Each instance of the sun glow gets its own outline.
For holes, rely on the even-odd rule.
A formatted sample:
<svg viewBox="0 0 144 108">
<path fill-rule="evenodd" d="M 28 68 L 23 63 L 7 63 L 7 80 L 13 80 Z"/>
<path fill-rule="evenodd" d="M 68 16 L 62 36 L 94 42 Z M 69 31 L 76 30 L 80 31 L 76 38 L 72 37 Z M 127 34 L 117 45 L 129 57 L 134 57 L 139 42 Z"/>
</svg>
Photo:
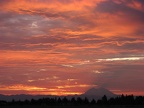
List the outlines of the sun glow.
<svg viewBox="0 0 144 108">
<path fill-rule="evenodd" d="M 28 86 L 20 84 L 16 85 L 8 86 L 4 86 L 0 87 L 0 90 L 7 90 L 5 91 L 14 90 L 19 90 L 32 91 L 43 91 L 47 89 L 45 88 L 44 88 L 33 86 Z"/>
<path fill-rule="evenodd" d="M 71 88 L 75 88 L 79 87 L 79 88 L 83 87 L 87 87 L 89 85 L 76 85 L 78 86 L 73 85 L 59 86 L 55 88 L 55 87 L 50 88 L 46 88 L 34 86 L 30 86 L 19 84 L 15 85 L 7 86 L 2 86 L 0 87 L 0 91 L 9 91 L 7 92 L 12 91 L 25 91 L 29 94 L 35 94 L 33 95 L 38 94 L 53 95 L 59 95 L 57 96 L 66 95 L 76 95 L 84 93 L 82 92 L 84 91 L 79 91 L 71 90 Z M 10 93 L 9 95 L 11 95 Z"/>
</svg>

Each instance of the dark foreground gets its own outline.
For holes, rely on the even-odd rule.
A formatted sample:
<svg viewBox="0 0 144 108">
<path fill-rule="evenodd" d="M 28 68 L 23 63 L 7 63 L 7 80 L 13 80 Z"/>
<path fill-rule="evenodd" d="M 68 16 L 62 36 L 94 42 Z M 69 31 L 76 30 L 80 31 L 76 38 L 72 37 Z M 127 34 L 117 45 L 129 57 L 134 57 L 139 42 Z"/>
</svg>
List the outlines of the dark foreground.
<svg viewBox="0 0 144 108">
<path fill-rule="evenodd" d="M 135 106 L 124 106 L 120 105 L 110 106 L 37 106 L 31 105 L 33 106 L 29 105 L 31 106 L 0 106 L 0 108 L 144 108 L 144 106 L 137 106 L 139 105 Z"/>
<path fill-rule="evenodd" d="M 61 98 L 43 98 L 36 100 L 35 99 L 20 101 L 22 100 L 13 100 L 9 102 L 5 101 L 0 101 L 0 108 L 144 108 L 144 96 L 138 96 L 134 97 L 133 95 L 128 95 L 124 96 L 124 95 L 108 99 L 107 96 L 104 95 L 102 98 L 102 99 L 97 100 L 97 101 L 93 99 L 92 100 L 88 100 L 86 97 L 84 98 L 79 97 L 77 98 L 74 97 L 70 99 L 67 99 L 67 97 Z"/>
</svg>

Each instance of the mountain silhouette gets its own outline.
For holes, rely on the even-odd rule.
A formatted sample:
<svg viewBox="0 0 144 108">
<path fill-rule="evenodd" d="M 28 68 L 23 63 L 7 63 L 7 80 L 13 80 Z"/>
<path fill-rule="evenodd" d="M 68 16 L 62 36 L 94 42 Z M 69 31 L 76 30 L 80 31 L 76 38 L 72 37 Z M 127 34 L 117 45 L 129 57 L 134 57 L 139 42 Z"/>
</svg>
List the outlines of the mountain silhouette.
<svg viewBox="0 0 144 108">
<path fill-rule="evenodd" d="M 92 88 L 88 90 L 82 95 L 82 97 L 86 97 L 90 100 L 95 99 L 96 100 L 101 99 L 105 94 L 107 97 L 108 98 L 114 97 L 118 96 L 116 95 L 110 91 L 104 88 Z"/>
<path fill-rule="evenodd" d="M 94 99 L 97 100 L 101 98 L 105 95 L 109 98 L 111 97 L 115 97 L 117 96 L 110 91 L 104 88 L 92 88 L 88 90 L 83 94 L 81 95 L 74 95 L 62 96 L 48 95 L 25 95 L 27 94 L 13 95 L 8 96 L 6 95 L 1 95 L 0 93 L 0 100 L 12 101 L 13 99 L 17 101 L 19 100 L 23 101 L 26 100 L 37 99 L 35 100 L 42 98 L 56 98 L 54 97 L 60 98 L 58 97 L 62 98 L 67 97 L 69 99 L 74 98 L 72 97 L 78 98 L 76 97 L 80 97 L 84 99 L 86 97 L 90 100 Z"/>
<path fill-rule="evenodd" d="M 92 88 L 88 90 L 84 93 L 84 95 L 93 96 L 100 96 L 100 97 L 105 95 L 109 97 L 111 97 L 115 96 L 115 94 L 108 90 L 104 88 Z"/>
</svg>

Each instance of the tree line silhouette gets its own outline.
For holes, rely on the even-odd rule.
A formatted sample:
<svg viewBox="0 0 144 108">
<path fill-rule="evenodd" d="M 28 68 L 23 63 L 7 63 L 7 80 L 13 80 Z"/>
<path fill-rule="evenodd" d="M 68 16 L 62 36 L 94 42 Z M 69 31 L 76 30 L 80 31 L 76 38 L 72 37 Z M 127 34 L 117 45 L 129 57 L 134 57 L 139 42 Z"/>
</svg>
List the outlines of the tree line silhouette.
<svg viewBox="0 0 144 108">
<path fill-rule="evenodd" d="M 48 98 L 43 98 L 36 100 L 35 99 L 20 101 L 22 100 L 17 101 L 13 99 L 13 100 L 9 102 L 1 100 L 0 102 L 0 106 L 7 106 L 24 105 L 36 105 L 43 106 L 41 105 L 50 106 L 73 106 L 90 105 L 144 105 L 144 96 L 140 96 L 126 95 L 125 96 L 123 95 L 111 98 L 108 99 L 106 95 L 104 95 L 101 99 L 97 100 L 97 101 L 93 99 L 91 100 L 87 100 L 89 99 L 85 97 L 85 98 L 78 97 L 76 98 L 74 97 L 70 99 L 67 99 L 67 97 L 61 98 L 62 97 Z"/>
</svg>

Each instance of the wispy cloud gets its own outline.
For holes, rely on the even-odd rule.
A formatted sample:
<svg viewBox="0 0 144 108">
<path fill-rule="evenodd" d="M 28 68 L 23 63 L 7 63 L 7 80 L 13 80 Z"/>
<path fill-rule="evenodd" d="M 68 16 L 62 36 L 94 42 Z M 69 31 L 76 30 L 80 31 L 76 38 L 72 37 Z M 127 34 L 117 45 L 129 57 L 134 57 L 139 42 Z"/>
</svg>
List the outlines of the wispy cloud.
<svg viewBox="0 0 144 108">
<path fill-rule="evenodd" d="M 144 57 L 127 57 L 125 58 L 112 58 L 102 59 L 98 59 L 97 62 L 108 61 L 133 61 L 144 60 Z"/>
</svg>

